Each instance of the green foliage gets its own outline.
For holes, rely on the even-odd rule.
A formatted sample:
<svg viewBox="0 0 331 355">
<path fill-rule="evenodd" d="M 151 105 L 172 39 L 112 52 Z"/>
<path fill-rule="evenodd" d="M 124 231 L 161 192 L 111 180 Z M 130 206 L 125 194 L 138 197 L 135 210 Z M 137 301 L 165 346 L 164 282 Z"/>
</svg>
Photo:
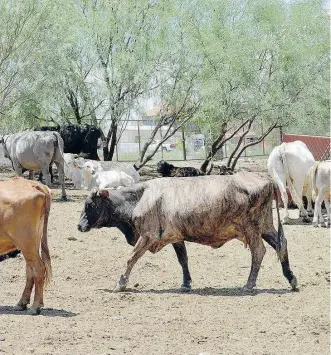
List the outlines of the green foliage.
<svg viewBox="0 0 331 355">
<path fill-rule="evenodd" d="M 52 120 L 60 122 L 81 120 L 98 124 L 109 131 L 109 120 L 119 122 L 128 118 L 134 109 L 144 111 L 146 107 L 146 100 L 150 98 L 178 114 L 179 123 L 198 102 L 200 106 L 194 117 L 194 124 L 200 126 L 213 142 L 224 122 L 229 128 L 256 114 L 267 125 L 277 121 L 285 126 L 284 131 L 308 134 L 326 134 L 329 130 L 329 36 L 327 12 L 323 1 L 317 0 L 286 1 L 282 0 L 183 0 L 159 0 L 153 1 L 109 0 L 29 0 L 18 2 L 3 0 L 0 5 L 0 129 L 25 129 Z"/>
</svg>

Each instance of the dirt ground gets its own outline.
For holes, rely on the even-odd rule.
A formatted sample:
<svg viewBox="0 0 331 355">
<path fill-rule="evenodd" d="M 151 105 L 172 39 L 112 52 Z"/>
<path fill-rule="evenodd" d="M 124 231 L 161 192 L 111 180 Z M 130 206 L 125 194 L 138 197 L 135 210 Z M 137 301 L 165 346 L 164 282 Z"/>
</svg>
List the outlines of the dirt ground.
<svg viewBox="0 0 331 355">
<path fill-rule="evenodd" d="M 68 192 L 69 202 L 59 202 L 60 190 L 56 189 L 49 220 L 49 232 L 48 237 L 53 266 L 53 280 L 45 294 L 45 306 L 40 316 L 29 316 L 24 312 L 14 312 L 13 307 L 19 299 L 25 283 L 25 263 L 22 257 L 6 260 L 0 264 L 0 354 L 180 354 L 231 354 L 320 354 L 329 354 L 330 230 L 301 224 L 298 220 L 298 210 L 289 211 L 294 223 L 283 227 L 287 238 L 291 267 L 298 279 L 300 292 L 292 292 L 286 279 L 282 276 L 281 267 L 273 250 L 268 246 L 259 275 L 256 292 L 252 295 L 244 295 L 240 288 L 246 283 L 250 268 L 250 252 L 238 241 L 233 241 L 218 249 L 187 243 L 190 270 L 193 280 L 193 290 L 189 293 L 178 292 L 181 281 L 181 270 L 172 247 L 168 246 L 155 255 L 145 254 L 133 270 L 127 292 L 119 293 L 111 292 L 124 268 L 127 257 L 132 247 L 127 244 L 123 235 L 116 229 L 101 229 L 82 234 L 76 228 L 87 192 L 68 188 Z M 1 170 L 0 181 L 12 176 L 13 172 Z"/>
</svg>

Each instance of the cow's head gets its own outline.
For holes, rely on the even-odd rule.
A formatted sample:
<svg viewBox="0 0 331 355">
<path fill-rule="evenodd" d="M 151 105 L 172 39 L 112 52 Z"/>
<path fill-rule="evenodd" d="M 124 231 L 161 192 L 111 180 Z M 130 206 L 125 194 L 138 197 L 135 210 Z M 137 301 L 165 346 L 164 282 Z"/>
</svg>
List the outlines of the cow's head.
<svg viewBox="0 0 331 355">
<path fill-rule="evenodd" d="M 87 232 L 94 228 L 100 228 L 110 226 L 110 222 L 109 220 L 112 215 L 113 210 L 113 206 L 112 202 L 109 197 L 109 190 L 103 190 L 93 189 L 90 194 L 86 199 L 83 211 L 82 211 L 78 225 L 78 230 L 82 232 Z"/>
<path fill-rule="evenodd" d="M 171 171 L 174 167 L 172 164 L 170 164 L 163 160 L 162 160 L 157 163 L 157 172 L 162 174 L 162 176 L 169 176 Z"/>
<path fill-rule="evenodd" d="M 8 151 L 8 147 L 6 146 L 6 142 L 9 137 L 9 135 L 5 135 L 1 137 L 0 138 L 0 144 L 2 144 L 3 145 L 4 157 L 10 159 L 10 156 Z"/>
</svg>

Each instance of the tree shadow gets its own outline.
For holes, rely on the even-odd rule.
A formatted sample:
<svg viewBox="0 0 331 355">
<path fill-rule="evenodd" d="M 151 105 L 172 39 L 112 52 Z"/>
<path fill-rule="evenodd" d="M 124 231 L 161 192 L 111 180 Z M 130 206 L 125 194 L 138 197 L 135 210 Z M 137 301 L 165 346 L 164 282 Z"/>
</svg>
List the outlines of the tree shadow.
<svg viewBox="0 0 331 355">
<path fill-rule="evenodd" d="M 233 297 L 237 297 L 254 296 L 260 294 L 273 294 L 277 295 L 290 294 L 296 291 L 287 288 L 285 289 L 255 289 L 251 292 L 245 291 L 240 287 L 228 288 L 220 288 L 206 287 L 204 288 L 197 288 L 187 291 L 182 291 L 180 288 L 159 290 L 153 289 L 146 290 L 142 289 L 137 289 L 127 288 L 126 290 L 119 293 L 120 294 L 138 293 L 143 294 L 188 294 L 202 296 Z M 115 293 L 110 289 L 98 289 L 102 291 L 109 293 Z"/>
<path fill-rule="evenodd" d="M 78 315 L 78 313 L 76 313 L 68 311 L 61 309 L 46 308 L 42 308 L 41 311 L 40 316 L 53 317 L 73 317 Z M 27 311 L 20 311 L 15 309 L 15 306 L 0 306 L 0 316 L 3 315 L 15 314 L 16 315 L 28 315 Z"/>
</svg>

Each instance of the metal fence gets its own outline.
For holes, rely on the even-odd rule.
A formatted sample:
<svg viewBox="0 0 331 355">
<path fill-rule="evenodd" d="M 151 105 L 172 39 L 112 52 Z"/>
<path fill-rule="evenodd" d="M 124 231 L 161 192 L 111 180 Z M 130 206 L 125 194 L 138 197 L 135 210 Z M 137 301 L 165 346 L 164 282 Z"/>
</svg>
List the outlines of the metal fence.
<svg viewBox="0 0 331 355">
<path fill-rule="evenodd" d="M 299 140 L 305 143 L 313 155 L 315 159 L 316 160 L 320 161 L 322 160 L 326 160 L 330 159 L 330 147 L 331 139 L 330 137 L 322 136 L 297 135 L 293 134 L 283 134 L 282 140 L 285 142 L 292 142 L 298 140 Z"/>
<path fill-rule="evenodd" d="M 152 161 L 157 161 L 161 159 L 176 161 L 187 160 L 204 160 L 210 150 L 212 144 L 219 133 L 217 127 L 213 129 L 199 125 L 188 124 L 176 132 L 172 137 L 165 141 L 154 156 Z M 115 159 L 119 161 L 136 161 L 139 157 L 144 145 L 151 135 L 154 128 L 153 122 L 149 122 L 136 120 L 132 120 L 126 122 L 115 150 Z M 262 141 L 246 149 L 242 155 L 244 157 L 264 156 L 269 155 L 273 147 L 281 143 L 281 130 L 275 129 Z M 238 132 L 234 137 L 227 141 L 214 158 L 218 160 L 228 158 L 237 144 L 239 139 L 243 132 Z M 257 140 L 263 133 L 263 124 L 260 122 L 256 122 L 241 144 L 241 147 L 246 144 Z M 167 128 L 163 127 L 158 132 L 153 142 L 148 151 L 152 150 L 166 134 Z"/>
</svg>

